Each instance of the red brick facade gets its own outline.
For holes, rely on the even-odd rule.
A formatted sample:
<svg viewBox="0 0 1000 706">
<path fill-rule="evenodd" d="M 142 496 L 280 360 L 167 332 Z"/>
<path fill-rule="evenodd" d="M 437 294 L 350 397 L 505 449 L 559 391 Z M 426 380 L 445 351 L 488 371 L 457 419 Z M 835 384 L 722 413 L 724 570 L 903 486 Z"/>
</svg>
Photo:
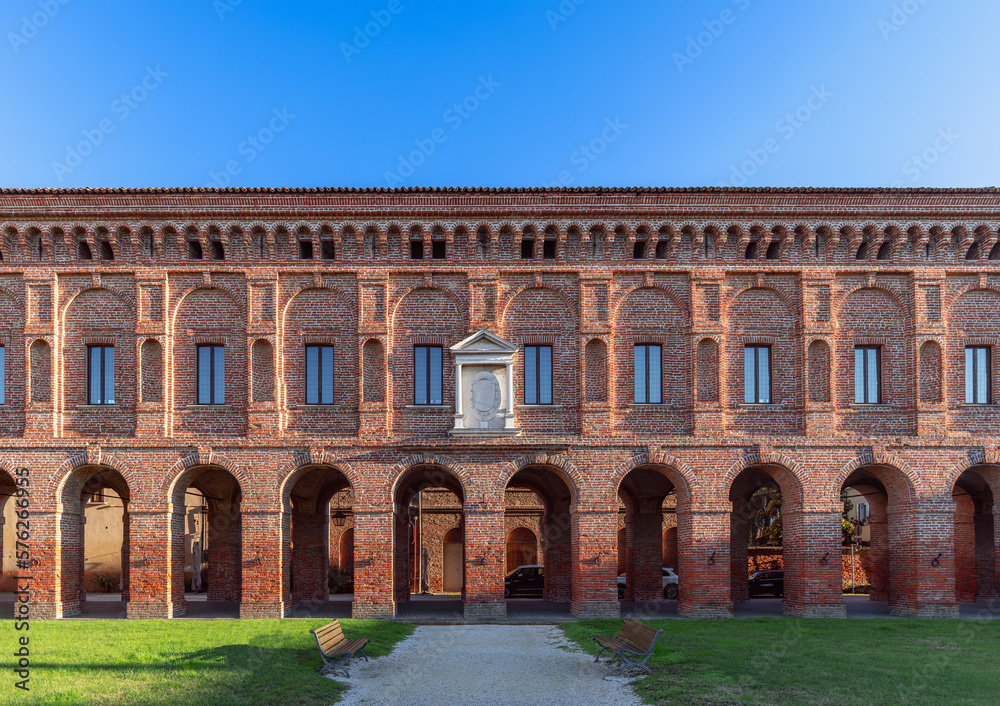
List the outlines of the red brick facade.
<svg viewBox="0 0 1000 706">
<path fill-rule="evenodd" d="M 750 497 L 763 487 L 782 494 L 786 613 L 810 616 L 843 616 L 840 493 L 847 485 L 864 493 L 871 507 L 871 546 L 866 560 L 874 599 L 884 598 L 897 615 L 955 616 L 958 601 L 996 595 L 999 546 L 992 495 L 1000 490 L 1000 406 L 965 404 L 965 346 L 990 347 L 992 397 L 997 402 L 1000 334 L 1000 193 L 994 190 L 887 191 L 875 190 L 193 190 L 0 191 L 0 337 L 5 353 L 0 479 L 8 494 L 16 468 L 30 470 L 33 617 L 60 618 L 80 610 L 82 565 L 81 498 L 88 486 L 108 485 L 126 501 L 124 596 L 130 617 L 171 617 L 184 612 L 184 495 L 193 486 L 208 500 L 208 597 L 239 602 L 242 617 L 285 616 L 296 603 L 325 601 L 329 558 L 349 555 L 354 568 L 354 616 L 391 616 L 413 588 L 411 503 L 422 488 L 443 488 L 453 492 L 460 513 L 441 513 L 436 544 L 463 542 L 465 616 L 470 620 L 502 617 L 508 540 L 525 547 L 531 531 L 546 565 L 546 599 L 569 601 L 577 616 L 617 616 L 616 573 L 623 563 L 630 599 L 661 599 L 659 565 L 676 556 L 683 616 L 721 616 L 745 597 Z M 456 383 L 448 348 L 483 328 L 516 345 L 514 396 L 523 402 L 523 345 L 553 348 L 553 405 L 515 405 L 517 436 L 452 436 Z M 443 346 L 443 405 L 414 405 L 413 346 Z M 305 345 L 334 347 L 333 405 L 304 404 Z M 633 348 L 644 343 L 662 346 L 661 404 L 633 403 Z M 87 345 L 115 347 L 115 405 L 87 405 Z M 225 347 L 224 405 L 197 405 L 198 345 Z M 771 347 L 771 404 L 745 404 L 743 349 L 747 344 Z M 854 401 L 855 346 L 880 350 L 881 400 L 868 406 Z M 533 525 L 515 525 L 507 498 L 511 489 L 533 490 L 544 506 Z M 330 528 L 330 498 L 350 498 L 351 549 Z M 662 507 L 668 494 L 677 516 L 665 526 Z"/>
</svg>

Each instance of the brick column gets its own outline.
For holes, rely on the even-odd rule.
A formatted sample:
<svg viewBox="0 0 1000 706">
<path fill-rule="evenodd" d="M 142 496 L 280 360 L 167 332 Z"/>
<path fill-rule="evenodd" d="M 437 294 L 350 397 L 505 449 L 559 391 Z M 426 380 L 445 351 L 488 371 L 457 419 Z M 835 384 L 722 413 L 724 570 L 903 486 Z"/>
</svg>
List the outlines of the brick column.
<svg viewBox="0 0 1000 706">
<path fill-rule="evenodd" d="M 360 510 L 354 508 L 355 545 L 354 554 L 354 600 L 352 606 L 352 618 L 391 619 L 395 616 L 395 603 L 393 587 L 393 535 L 394 515 L 391 510 Z"/>
<path fill-rule="evenodd" d="M 678 527 L 679 581 L 678 612 L 683 617 L 733 617 L 733 599 L 731 595 L 731 574 L 730 545 L 731 513 L 729 509 L 716 508 L 688 509 L 677 508 Z M 744 555 L 742 559 L 745 575 L 746 559 Z"/>
<path fill-rule="evenodd" d="M 572 556 L 576 558 L 572 585 L 571 612 L 580 619 L 620 618 L 620 605 L 617 598 L 617 567 L 618 563 L 617 526 L 618 517 L 617 509 L 576 509 L 572 516 Z"/>
<path fill-rule="evenodd" d="M 289 555 L 290 522 L 288 513 L 282 511 L 264 510 L 241 510 L 240 517 L 242 521 L 242 585 L 240 611 L 240 618 L 283 618 L 290 606 L 286 577 Z M 210 544 L 210 559 L 214 550 Z"/>
<path fill-rule="evenodd" d="M 905 589 L 896 606 L 890 600 L 890 611 L 919 617 L 958 618 L 958 606 L 955 598 L 954 507 L 951 497 L 920 500 L 912 512 L 904 512 L 898 529 L 890 540 L 893 550 L 901 549 L 903 569 L 906 576 L 913 580 L 903 582 Z M 915 541 L 907 542 L 906 536 L 915 537 Z M 899 575 L 898 567 L 895 576 Z"/>
<path fill-rule="evenodd" d="M 183 504 L 177 505 L 171 503 L 168 507 L 165 519 L 168 538 L 165 573 L 167 584 L 167 591 L 168 611 L 171 618 L 186 615 L 187 607 L 185 596 L 185 508 Z"/>
<path fill-rule="evenodd" d="M 29 618 L 38 620 L 57 619 L 64 617 L 64 608 L 61 592 L 60 580 L 61 576 L 60 567 L 56 566 L 57 548 L 57 525 L 59 517 L 54 510 L 37 511 L 32 509 L 29 516 L 31 525 L 30 544 L 30 566 L 26 569 L 17 569 L 17 590 L 27 586 Z M 15 617 L 23 617 L 22 602 L 25 594 L 20 594 L 15 597 L 19 602 L 15 604 Z M 79 596 L 74 591 L 75 607 L 79 611 Z M 15 552 L 17 539 L 15 534 Z"/>
<path fill-rule="evenodd" d="M 468 506 L 463 509 L 465 521 L 464 539 L 465 545 L 464 602 L 464 619 L 479 622 L 506 619 L 506 602 L 504 597 L 505 553 L 504 510 L 484 510 Z"/>
<path fill-rule="evenodd" d="M 638 507 L 626 517 L 626 530 L 631 551 L 626 571 L 626 597 L 637 602 L 647 602 L 663 600 L 662 571 L 662 530 L 663 516 L 661 508 L 662 498 L 659 504 L 649 501 L 638 503 L 642 507 Z"/>
<path fill-rule="evenodd" d="M 783 514 L 783 541 L 784 587 L 783 613 L 803 617 L 846 617 L 846 608 L 843 598 L 842 567 L 842 528 L 840 511 L 795 511 Z"/>
<path fill-rule="evenodd" d="M 731 599 L 733 603 L 741 603 L 749 600 L 748 576 L 748 561 L 749 523 L 745 514 L 734 509 L 729 515 L 729 550 L 730 572 L 729 581 Z M 745 507 L 745 503 L 740 503 L 740 507 Z"/>
<path fill-rule="evenodd" d="M 171 581 L 168 554 L 170 543 L 165 539 L 169 536 L 168 525 L 170 516 L 167 510 L 133 510 L 128 511 L 129 527 L 129 554 L 122 559 L 128 561 L 129 600 L 126 605 L 127 618 L 158 619 L 175 617 L 175 605 L 170 598 L 170 585 Z"/>
<path fill-rule="evenodd" d="M 329 600 L 329 591 L 328 576 L 329 571 L 328 516 L 324 513 L 316 514 L 296 512 L 292 514 L 291 525 L 292 546 L 291 561 L 291 599 L 293 603 L 323 604 Z"/>
<path fill-rule="evenodd" d="M 242 516 L 238 508 L 218 510 L 210 503 L 207 518 L 208 571 L 207 576 L 207 601 L 241 601 L 240 589 L 242 570 L 243 542 L 241 542 Z"/>
<path fill-rule="evenodd" d="M 954 544 L 955 580 L 956 601 L 975 601 L 977 592 L 977 554 L 975 504 L 970 496 L 960 496 L 955 498 Z"/>
</svg>

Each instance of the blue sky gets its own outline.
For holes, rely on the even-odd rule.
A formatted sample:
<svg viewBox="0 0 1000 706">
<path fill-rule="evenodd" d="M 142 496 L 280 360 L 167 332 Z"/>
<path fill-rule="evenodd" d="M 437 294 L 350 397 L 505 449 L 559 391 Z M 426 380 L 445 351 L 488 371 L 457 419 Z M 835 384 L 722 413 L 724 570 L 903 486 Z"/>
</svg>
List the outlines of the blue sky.
<svg viewBox="0 0 1000 706">
<path fill-rule="evenodd" d="M 175 0 L 169 3 L 68 0 L 6 0 L 0 11 L 0 187 L 305 186 L 841 186 L 968 187 L 998 185 L 1000 62 L 995 33 L 1000 24 L 1000 3 L 983 0 L 848 0 L 798 3 L 751 0 L 628 2 L 581 0 L 465 3 L 404 0 L 333 2 L 250 0 Z"/>
</svg>

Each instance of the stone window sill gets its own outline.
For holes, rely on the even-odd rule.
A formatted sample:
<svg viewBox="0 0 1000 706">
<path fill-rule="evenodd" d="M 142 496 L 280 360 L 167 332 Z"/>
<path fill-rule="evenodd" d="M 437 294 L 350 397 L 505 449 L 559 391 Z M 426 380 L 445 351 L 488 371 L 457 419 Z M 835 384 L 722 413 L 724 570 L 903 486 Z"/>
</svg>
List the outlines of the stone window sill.
<svg viewBox="0 0 1000 706">
<path fill-rule="evenodd" d="M 406 405 L 405 410 L 422 411 L 435 411 L 450 410 L 452 409 L 450 405 Z"/>
<path fill-rule="evenodd" d="M 674 408 L 674 405 L 670 404 L 654 403 L 630 403 L 627 408 L 641 410 L 645 409 L 654 410 L 670 410 Z"/>
<path fill-rule="evenodd" d="M 996 411 L 1000 409 L 1000 405 L 993 403 L 977 404 L 963 403 L 956 406 L 958 410 Z"/>
<path fill-rule="evenodd" d="M 206 405 L 193 404 L 189 405 L 186 405 L 186 409 L 193 411 L 201 411 L 224 410 L 233 409 L 233 406 L 228 404 L 212 405 L 213 404 Z"/>
<path fill-rule="evenodd" d="M 561 404 L 518 404 L 515 409 L 536 410 L 559 410 L 564 409 L 565 405 Z"/>
<path fill-rule="evenodd" d="M 882 410 L 892 410 L 899 409 L 899 405 L 884 403 L 869 404 L 859 403 L 852 403 L 848 405 L 848 409 L 851 409 L 859 411 Z"/>
<path fill-rule="evenodd" d="M 122 406 L 117 403 L 112 404 L 90 404 L 76 405 L 76 409 L 81 410 L 111 409 L 118 409 Z"/>
<path fill-rule="evenodd" d="M 786 405 L 783 403 L 742 403 L 737 405 L 737 409 L 768 411 L 782 411 L 786 409 Z"/>
<path fill-rule="evenodd" d="M 343 409 L 343 405 L 337 404 L 298 404 L 293 407 L 294 409 L 306 411 L 306 410 L 321 411 L 338 411 Z"/>
</svg>

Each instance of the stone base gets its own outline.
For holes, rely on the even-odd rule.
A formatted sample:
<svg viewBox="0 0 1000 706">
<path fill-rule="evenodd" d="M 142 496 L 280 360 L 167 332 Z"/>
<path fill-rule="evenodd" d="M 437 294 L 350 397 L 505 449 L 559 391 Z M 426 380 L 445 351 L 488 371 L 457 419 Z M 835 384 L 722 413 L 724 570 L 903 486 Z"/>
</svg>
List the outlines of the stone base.
<svg viewBox="0 0 1000 706">
<path fill-rule="evenodd" d="M 270 601 L 248 602 L 245 601 L 240 603 L 240 618 L 264 619 L 285 618 L 286 604 L 282 601 Z"/>
<path fill-rule="evenodd" d="M 164 601 L 130 601 L 126 603 L 126 617 L 130 619 L 168 619 L 174 617 L 174 611 L 171 603 Z"/>
<path fill-rule="evenodd" d="M 730 601 L 686 601 L 678 603 L 678 614 L 683 617 L 690 618 L 710 618 L 714 619 L 723 618 L 733 618 L 733 603 Z"/>
<path fill-rule="evenodd" d="M 571 611 L 575 617 L 581 620 L 616 619 L 621 617 L 620 603 L 616 600 L 612 601 L 575 601 L 571 602 Z"/>
<path fill-rule="evenodd" d="M 366 601 L 355 599 L 352 604 L 352 618 L 359 619 L 368 619 L 391 620 L 395 618 L 396 609 L 396 605 L 394 601 L 386 601 L 382 602 Z"/>
<path fill-rule="evenodd" d="M 54 620 L 63 617 L 61 607 L 58 603 L 50 602 L 32 602 L 25 604 L 18 602 L 14 602 L 14 616 L 15 620 L 21 620 L 25 619 L 34 620 Z"/>
<path fill-rule="evenodd" d="M 797 608 L 784 610 L 784 614 L 791 616 L 809 618 L 847 618 L 846 605 L 841 602 L 840 603 L 820 604 L 807 604 Z"/>
<path fill-rule="evenodd" d="M 466 601 L 464 604 L 464 618 L 466 622 L 473 623 L 484 623 L 504 621 L 507 616 L 506 601 L 483 602 L 479 601 Z"/>
<path fill-rule="evenodd" d="M 959 618 L 959 608 L 957 603 L 918 603 L 911 615 L 918 618 L 947 618 L 952 619 Z"/>
</svg>

